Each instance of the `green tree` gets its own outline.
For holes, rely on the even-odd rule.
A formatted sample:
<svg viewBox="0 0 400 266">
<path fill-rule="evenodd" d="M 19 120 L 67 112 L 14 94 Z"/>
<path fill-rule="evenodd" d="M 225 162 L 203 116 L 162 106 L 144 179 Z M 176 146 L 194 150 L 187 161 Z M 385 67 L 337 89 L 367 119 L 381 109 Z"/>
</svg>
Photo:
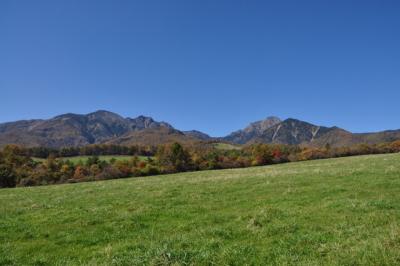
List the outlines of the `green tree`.
<svg viewBox="0 0 400 266">
<path fill-rule="evenodd" d="M 156 155 L 157 160 L 160 165 L 161 169 L 166 172 L 178 172 L 185 171 L 191 169 L 191 158 L 188 152 L 184 149 L 182 145 L 178 143 L 174 143 L 171 145 L 160 146 L 160 147 Z"/>
</svg>

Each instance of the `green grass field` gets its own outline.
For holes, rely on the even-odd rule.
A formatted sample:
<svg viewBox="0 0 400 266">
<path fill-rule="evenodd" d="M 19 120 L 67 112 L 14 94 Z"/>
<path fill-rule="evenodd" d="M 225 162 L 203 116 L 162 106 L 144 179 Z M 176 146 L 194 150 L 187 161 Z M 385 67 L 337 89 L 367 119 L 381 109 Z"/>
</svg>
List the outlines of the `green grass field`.
<svg viewBox="0 0 400 266">
<path fill-rule="evenodd" d="M 222 150 L 240 150 L 241 148 L 242 147 L 226 143 L 215 143 L 214 146 L 214 148 Z"/>
<path fill-rule="evenodd" d="M 311 161 L 242 169 L 210 171 L 86 183 L 0 190 L 0 265 L 338 265 L 400 265 L 400 154 L 392 154 Z"/>
<path fill-rule="evenodd" d="M 111 159 L 120 160 L 129 160 L 133 158 L 135 156 L 121 155 L 101 155 L 103 156 L 98 156 L 100 160 L 108 161 L 108 163 Z M 68 160 L 75 164 L 81 162 L 85 163 L 85 162 L 90 156 L 75 156 L 71 157 L 62 157 L 58 159 Z M 141 160 L 147 160 L 148 157 L 144 156 L 139 156 L 137 157 Z M 33 158 L 34 160 L 39 161 L 43 161 L 46 159 L 37 158 Z"/>
</svg>

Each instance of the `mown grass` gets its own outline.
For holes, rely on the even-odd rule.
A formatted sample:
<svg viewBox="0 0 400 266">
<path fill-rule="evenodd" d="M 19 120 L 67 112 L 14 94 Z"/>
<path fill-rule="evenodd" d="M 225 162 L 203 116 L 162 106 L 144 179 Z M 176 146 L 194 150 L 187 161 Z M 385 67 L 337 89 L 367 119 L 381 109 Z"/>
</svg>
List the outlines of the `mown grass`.
<svg viewBox="0 0 400 266">
<path fill-rule="evenodd" d="M 242 147 L 226 143 L 215 143 L 214 146 L 214 148 L 222 150 L 240 150 L 241 148 Z"/>
<path fill-rule="evenodd" d="M 97 157 L 101 160 L 109 162 L 113 159 L 117 160 L 118 161 L 124 161 L 132 159 L 135 156 L 123 155 L 102 155 Z M 78 163 L 84 163 L 86 162 L 88 158 L 93 157 L 91 156 L 75 156 L 71 157 L 61 157 L 57 159 L 59 159 L 68 160 L 75 164 Z M 145 161 L 149 157 L 145 156 L 137 156 L 139 159 Z M 39 161 L 44 161 L 47 159 L 37 158 L 32 158 L 35 160 L 41 162 Z"/>
<path fill-rule="evenodd" d="M 400 265 L 400 154 L 392 154 L 311 161 L 242 169 L 210 171 L 97 182 L 0 190 L 0 265 L 6 265 L 341 265 Z"/>
</svg>

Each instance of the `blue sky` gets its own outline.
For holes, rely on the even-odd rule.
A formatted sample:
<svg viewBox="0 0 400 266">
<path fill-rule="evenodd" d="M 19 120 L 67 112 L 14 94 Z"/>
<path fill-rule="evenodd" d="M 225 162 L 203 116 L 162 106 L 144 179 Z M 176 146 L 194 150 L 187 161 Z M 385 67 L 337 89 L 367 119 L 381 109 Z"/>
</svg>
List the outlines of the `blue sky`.
<svg viewBox="0 0 400 266">
<path fill-rule="evenodd" d="M 32 118 L 48 118 L 65 112 L 84 113 L 104 109 L 132 117 L 143 114 L 169 122 L 180 130 L 197 129 L 218 137 L 245 126 L 250 122 L 274 115 L 284 118 L 292 117 L 327 126 L 335 125 L 357 132 L 400 128 L 400 1 L 323 1 L 220 1 L 216 0 L 186 1 L 141 1 L 39 0 L 35 1 L 1 0 L 0 8 L 0 122 Z"/>
</svg>

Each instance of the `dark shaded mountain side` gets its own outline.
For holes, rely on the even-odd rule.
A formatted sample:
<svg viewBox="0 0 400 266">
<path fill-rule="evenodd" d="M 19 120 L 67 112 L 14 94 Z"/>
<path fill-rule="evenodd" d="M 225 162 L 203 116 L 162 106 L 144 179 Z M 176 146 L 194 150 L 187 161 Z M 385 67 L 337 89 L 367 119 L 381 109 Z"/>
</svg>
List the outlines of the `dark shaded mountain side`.
<svg viewBox="0 0 400 266">
<path fill-rule="evenodd" d="M 112 139 L 104 143 L 110 144 L 125 145 L 125 146 L 130 145 L 138 145 L 136 144 L 145 145 L 156 145 L 168 143 L 179 142 L 183 144 L 189 144 L 195 142 L 199 142 L 201 139 L 188 135 L 187 135 L 180 131 L 174 129 L 162 127 L 155 129 L 145 129 L 143 130 L 130 132 L 120 137 Z"/>
<path fill-rule="evenodd" d="M 167 129 L 176 132 L 174 139 L 178 141 L 185 141 L 187 136 L 176 130 L 167 123 L 154 121 L 151 117 L 140 116 L 136 118 L 124 118 L 114 113 L 106 111 L 98 111 L 87 115 L 73 114 L 65 114 L 46 120 L 29 120 L 0 124 L 0 147 L 9 144 L 18 144 L 26 146 L 64 147 L 79 146 L 102 143 L 124 136 L 126 140 L 129 133 L 150 129 L 152 133 L 147 132 L 140 134 L 132 135 L 149 144 L 151 141 L 146 139 L 145 135 L 152 135 L 151 139 L 156 140 L 157 131 L 161 129 Z M 167 139 L 164 130 L 161 130 L 158 140 Z M 130 140 L 135 143 L 138 143 L 138 141 Z M 191 139 L 196 139 L 192 135 Z"/>
<path fill-rule="evenodd" d="M 324 146 L 328 144 L 333 147 L 339 147 L 350 146 L 360 144 L 376 144 L 397 141 L 395 140 L 400 140 L 400 130 L 393 130 L 374 133 L 353 133 L 340 129 L 338 129 L 327 133 L 320 137 L 310 144 L 313 146 L 318 147 Z"/>
<path fill-rule="evenodd" d="M 195 130 L 190 130 L 192 131 L 181 131 L 187 136 L 193 137 L 200 140 L 212 140 L 213 138 L 209 136 L 209 135 L 199 131 Z"/>
</svg>

